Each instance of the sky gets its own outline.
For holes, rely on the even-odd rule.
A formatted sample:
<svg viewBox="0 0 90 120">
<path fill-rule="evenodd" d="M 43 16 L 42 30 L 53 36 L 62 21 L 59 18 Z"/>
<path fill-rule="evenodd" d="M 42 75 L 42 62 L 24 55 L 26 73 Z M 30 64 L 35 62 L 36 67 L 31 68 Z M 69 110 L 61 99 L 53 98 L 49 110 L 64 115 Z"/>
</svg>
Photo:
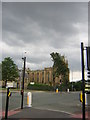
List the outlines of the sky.
<svg viewBox="0 0 90 120">
<path fill-rule="evenodd" d="M 85 47 L 86 46 L 88 45 L 88 3 L 86 2 L 3 2 L 2 5 L 2 41 L 0 41 L 0 46 L 2 46 L 2 60 L 6 57 L 10 56 L 15 62 L 18 66 L 20 68 L 22 68 L 23 64 L 22 57 L 26 56 L 26 68 L 30 68 L 32 70 L 43 69 L 46 67 L 52 67 L 53 63 L 53 62 L 51 58 L 50 53 L 55 52 L 57 52 L 65 56 L 65 57 L 68 61 L 68 63 L 70 71 L 70 80 L 81 80 L 81 42 L 83 42 Z M 86 61 L 85 59 L 85 63 L 86 65 Z"/>
</svg>

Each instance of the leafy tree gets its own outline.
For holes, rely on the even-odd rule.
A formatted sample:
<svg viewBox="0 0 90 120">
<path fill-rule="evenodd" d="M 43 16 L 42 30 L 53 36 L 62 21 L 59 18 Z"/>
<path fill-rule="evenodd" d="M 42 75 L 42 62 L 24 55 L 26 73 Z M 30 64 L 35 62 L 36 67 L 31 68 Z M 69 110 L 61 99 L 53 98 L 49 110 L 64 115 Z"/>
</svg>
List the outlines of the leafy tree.
<svg viewBox="0 0 90 120">
<path fill-rule="evenodd" d="M 78 91 L 82 90 L 82 81 L 79 81 L 75 82 L 75 84 L 73 86 L 74 89 Z"/>
<path fill-rule="evenodd" d="M 8 81 L 15 81 L 17 77 L 19 77 L 18 69 L 16 64 L 14 62 L 10 57 L 5 58 L 2 62 L 2 80 L 5 80 L 6 84 L 7 82 Z"/>
<path fill-rule="evenodd" d="M 55 82 L 55 77 L 59 77 L 59 75 L 62 75 L 63 82 L 66 86 L 67 87 L 69 79 L 68 76 L 69 76 L 69 72 L 68 63 L 66 62 L 65 57 L 60 55 L 60 54 L 56 52 L 56 53 L 53 52 L 50 54 L 53 62 L 54 62 L 53 67 L 53 82 Z M 67 88 L 66 87 L 66 89 L 67 89 Z"/>
<path fill-rule="evenodd" d="M 80 91 L 82 90 L 82 81 L 80 80 L 81 81 L 74 82 L 70 82 L 69 85 L 69 90 L 72 90 L 72 83 L 73 85 L 73 90 Z"/>
</svg>

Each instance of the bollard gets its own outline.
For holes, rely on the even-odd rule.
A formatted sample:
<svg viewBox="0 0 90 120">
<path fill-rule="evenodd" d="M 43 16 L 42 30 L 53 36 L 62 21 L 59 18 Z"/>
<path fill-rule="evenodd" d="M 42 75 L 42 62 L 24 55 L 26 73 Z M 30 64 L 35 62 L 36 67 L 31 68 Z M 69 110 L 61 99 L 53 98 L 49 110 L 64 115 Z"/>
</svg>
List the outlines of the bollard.
<svg viewBox="0 0 90 120">
<path fill-rule="evenodd" d="M 32 107 L 32 94 L 33 93 L 29 92 L 27 94 L 27 105 L 28 107 Z"/>
<path fill-rule="evenodd" d="M 69 92 L 69 89 L 67 89 L 67 92 Z"/>
<path fill-rule="evenodd" d="M 56 90 L 56 93 L 58 93 L 58 87 Z"/>
</svg>

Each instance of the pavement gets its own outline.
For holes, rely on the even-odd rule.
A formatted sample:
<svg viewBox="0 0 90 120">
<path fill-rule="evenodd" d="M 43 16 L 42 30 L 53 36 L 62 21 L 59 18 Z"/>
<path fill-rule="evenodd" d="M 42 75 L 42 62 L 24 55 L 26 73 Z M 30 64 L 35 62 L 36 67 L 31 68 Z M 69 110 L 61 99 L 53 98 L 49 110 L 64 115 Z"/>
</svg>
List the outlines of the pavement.
<svg viewBox="0 0 90 120">
<path fill-rule="evenodd" d="M 27 120 L 28 119 L 32 120 L 38 118 L 38 119 L 42 118 L 40 119 L 46 119 L 44 118 L 48 119 L 46 118 L 53 119 L 51 118 L 56 119 L 64 120 L 62 119 L 77 120 L 82 120 L 82 114 L 81 113 L 73 114 L 67 113 L 63 111 L 59 111 L 47 110 L 41 109 L 30 107 L 25 107 L 22 109 L 19 108 L 14 110 L 8 111 L 8 120 L 24 120 L 22 119 Z M 3 112 L 2 115 L 2 120 L 5 120 L 5 112 Z M 88 118 L 88 113 L 89 115 L 90 113 L 90 110 L 89 113 L 87 111 L 86 114 L 86 118 Z M 89 118 L 88 120 L 90 120 Z"/>
</svg>

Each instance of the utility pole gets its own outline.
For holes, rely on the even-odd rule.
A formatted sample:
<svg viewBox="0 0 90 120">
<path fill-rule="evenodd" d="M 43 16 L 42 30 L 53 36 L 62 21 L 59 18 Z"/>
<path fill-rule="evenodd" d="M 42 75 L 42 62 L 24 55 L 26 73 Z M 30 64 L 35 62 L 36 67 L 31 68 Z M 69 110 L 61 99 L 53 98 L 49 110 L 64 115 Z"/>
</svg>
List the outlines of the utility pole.
<svg viewBox="0 0 90 120">
<path fill-rule="evenodd" d="M 82 93 L 83 97 L 82 108 L 82 114 L 83 116 L 82 115 L 83 118 L 81 119 L 85 120 L 85 85 L 84 72 L 84 47 L 82 42 L 81 44 L 81 58 L 82 70 Z"/>
<path fill-rule="evenodd" d="M 24 92 L 24 84 L 25 72 L 25 67 L 26 61 L 26 57 L 25 57 L 23 58 L 22 58 L 24 62 L 23 75 L 22 88 L 21 93 L 22 97 L 21 104 L 21 109 L 23 109 L 23 104 Z"/>
</svg>

